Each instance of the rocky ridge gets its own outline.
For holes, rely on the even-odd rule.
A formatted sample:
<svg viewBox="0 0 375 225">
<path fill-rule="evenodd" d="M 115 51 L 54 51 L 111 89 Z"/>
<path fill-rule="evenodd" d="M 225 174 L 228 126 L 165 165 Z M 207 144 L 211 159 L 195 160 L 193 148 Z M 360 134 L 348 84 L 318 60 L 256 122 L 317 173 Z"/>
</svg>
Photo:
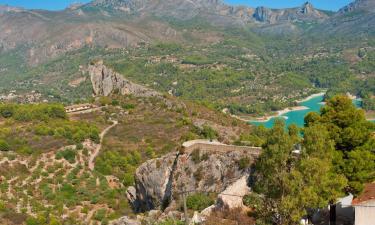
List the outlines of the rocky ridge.
<svg viewBox="0 0 375 225">
<path fill-rule="evenodd" d="M 133 95 L 136 97 L 161 97 L 161 94 L 153 90 L 140 85 L 134 83 L 126 79 L 120 74 L 115 72 L 111 69 L 107 68 L 103 63 L 103 61 L 100 61 L 88 66 L 88 72 L 90 76 L 94 94 L 98 96 L 108 96 L 116 92 L 123 95 Z"/>
</svg>

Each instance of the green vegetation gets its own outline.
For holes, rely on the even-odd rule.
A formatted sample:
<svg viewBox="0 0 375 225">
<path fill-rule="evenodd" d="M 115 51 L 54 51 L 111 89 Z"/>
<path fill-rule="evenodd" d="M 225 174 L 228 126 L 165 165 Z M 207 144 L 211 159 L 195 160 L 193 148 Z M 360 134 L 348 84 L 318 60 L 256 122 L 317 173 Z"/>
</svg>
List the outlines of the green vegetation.
<svg viewBox="0 0 375 225">
<path fill-rule="evenodd" d="M 358 194 L 362 191 L 364 183 L 375 181 L 375 141 L 373 135 L 375 128 L 374 124 L 366 120 L 363 111 L 353 106 L 352 101 L 345 96 L 336 96 L 327 102 L 326 106 L 322 108 L 321 115 L 311 112 L 305 119 L 306 126 L 303 130 L 303 138 L 299 137 L 298 129 L 291 127 L 285 132 L 283 121 L 277 121 L 274 127 L 268 131 L 263 128 L 258 129 L 256 134 L 242 137 L 239 143 L 243 143 L 243 139 L 261 143 L 264 150 L 256 164 L 255 185 L 254 189 L 255 193 L 244 198 L 244 203 L 253 208 L 257 221 L 266 224 L 296 224 L 303 216 L 307 215 L 309 209 L 325 208 L 329 203 L 334 202 L 346 192 Z M 297 143 L 301 146 L 301 152 L 297 154 L 292 152 Z"/>
<path fill-rule="evenodd" d="M 0 118 L 4 119 L 4 123 L 0 128 L 0 151 L 15 151 L 24 154 L 31 154 L 35 150 L 41 150 L 46 149 L 55 145 L 54 141 L 59 140 L 57 147 L 61 147 L 65 143 L 74 144 L 72 143 L 78 144 L 82 142 L 86 139 L 90 139 L 95 142 L 99 142 L 99 131 L 95 126 L 85 122 L 77 121 L 72 121 L 68 119 L 63 106 L 58 104 L 27 104 L 23 105 L 19 104 L 0 104 Z M 40 139 L 41 140 L 45 141 L 44 145 L 39 144 Z"/>
<path fill-rule="evenodd" d="M 214 204 L 215 203 L 214 196 L 211 196 L 206 194 L 196 193 L 198 194 L 193 194 L 188 196 L 186 200 L 187 208 L 190 209 L 197 211 L 201 211 L 206 208 Z"/>
<path fill-rule="evenodd" d="M 72 149 L 65 149 L 65 150 L 57 152 L 56 155 L 56 159 L 59 160 L 63 158 L 69 162 L 69 163 L 74 164 L 76 160 L 75 161 L 76 157 L 76 151 Z"/>
<path fill-rule="evenodd" d="M 126 106 L 121 108 L 109 105 L 105 110 L 108 115 L 118 115 L 117 121 L 122 121 L 112 130 L 107 134 L 103 142 L 103 147 L 100 154 L 96 159 L 95 170 L 104 175 L 112 175 L 118 178 L 122 184 L 126 187 L 134 185 L 134 173 L 137 167 L 144 162 L 150 159 L 160 157 L 172 151 L 177 151 L 184 141 L 199 139 L 212 139 L 221 138 L 218 132 L 206 123 L 200 126 L 195 126 L 192 121 L 199 118 L 219 124 L 227 129 L 240 126 L 233 123 L 234 119 L 223 115 L 222 113 L 211 110 L 203 106 L 188 102 L 184 102 L 186 108 L 181 106 L 181 102 L 171 98 L 168 106 L 164 100 L 149 98 L 137 98 L 130 96 L 116 96 L 111 98 L 116 100 L 120 106 Z M 192 152 L 192 159 L 196 162 L 204 161 L 208 160 L 209 155 L 197 150 Z M 129 111 L 128 115 L 123 114 L 119 115 L 118 110 Z M 197 171 L 195 176 L 199 179 L 203 173 Z M 247 125 L 241 123 L 244 129 L 248 129 Z"/>
<path fill-rule="evenodd" d="M 375 153 L 374 151 L 375 141 L 372 135 L 375 129 L 375 125 L 367 120 L 366 119 L 363 111 L 355 108 L 352 103 L 351 100 L 344 96 L 336 96 L 327 102 L 327 105 L 323 108 L 320 117 L 319 115 L 309 116 L 308 127 L 320 124 L 324 126 L 328 130 L 330 138 L 334 143 L 337 155 L 334 161 L 334 164 L 338 173 L 345 175 L 349 182 L 349 186 L 347 190 L 355 194 L 359 193 L 363 190 L 363 185 L 367 182 L 372 182 L 375 178 Z"/>
</svg>

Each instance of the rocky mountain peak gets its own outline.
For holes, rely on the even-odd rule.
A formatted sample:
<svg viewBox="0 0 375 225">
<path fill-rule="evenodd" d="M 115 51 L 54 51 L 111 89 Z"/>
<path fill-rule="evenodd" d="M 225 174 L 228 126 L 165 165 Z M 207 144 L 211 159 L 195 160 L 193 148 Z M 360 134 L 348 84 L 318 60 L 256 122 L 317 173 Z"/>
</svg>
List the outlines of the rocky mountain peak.
<svg viewBox="0 0 375 225">
<path fill-rule="evenodd" d="M 270 22 L 270 19 L 272 14 L 272 10 L 268 8 L 261 6 L 263 7 L 258 7 L 255 9 L 254 18 L 259 21 L 264 22 Z"/>
<path fill-rule="evenodd" d="M 313 5 L 309 2 L 305 2 L 301 8 L 301 13 L 305 14 L 309 14 L 313 13 L 314 9 L 315 10 Z"/>
<path fill-rule="evenodd" d="M 366 11 L 375 12 L 375 1 L 373 0 L 355 0 L 355 1 L 344 7 L 339 10 L 339 12 L 340 14 L 354 12 L 352 11 L 361 10 Z"/>
</svg>

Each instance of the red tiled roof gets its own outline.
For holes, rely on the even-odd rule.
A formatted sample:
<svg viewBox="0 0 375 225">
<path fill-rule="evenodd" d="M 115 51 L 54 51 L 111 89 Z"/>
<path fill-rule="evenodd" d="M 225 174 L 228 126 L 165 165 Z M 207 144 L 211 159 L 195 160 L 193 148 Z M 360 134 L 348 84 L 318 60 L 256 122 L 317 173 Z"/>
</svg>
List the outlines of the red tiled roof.
<svg viewBox="0 0 375 225">
<path fill-rule="evenodd" d="M 375 183 L 370 183 L 372 184 L 366 184 L 363 193 L 352 201 L 352 205 L 359 205 L 361 203 L 371 200 L 375 200 Z"/>
</svg>

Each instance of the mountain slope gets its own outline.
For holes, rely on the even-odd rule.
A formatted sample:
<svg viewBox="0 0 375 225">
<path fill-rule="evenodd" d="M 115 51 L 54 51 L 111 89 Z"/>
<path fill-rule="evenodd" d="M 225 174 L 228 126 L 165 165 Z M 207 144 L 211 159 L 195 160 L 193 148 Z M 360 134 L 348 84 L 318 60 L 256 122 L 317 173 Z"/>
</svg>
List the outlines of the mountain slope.
<svg viewBox="0 0 375 225">
<path fill-rule="evenodd" d="M 371 0 L 357 0 L 352 3 L 346 6 L 339 10 L 336 14 L 319 26 L 313 31 L 319 34 L 319 29 L 321 32 L 321 34 L 327 34 L 333 36 L 345 36 L 351 38 L 363 37 L 363 35 L 375 35 L 375 1 Z"/>
<path fill-rule="evenodd" d="M 4 31 L 0 35 L 0 50 L 5 51 L 21 46 L 26 46 L 28 59 L 30 64 L 38 64 L 48 58 L 57 56 L 68 51 L 75 50 L 87 45 L 91 45 L 116 48 L 134 46 L 141 42 L 154 42 L 159 40 L 180 42 L 184 40 L 179 32 L 171 28 L 169 24 L 163 21 L 164 19 L 185 21 L 195 19 L 206 21 L 216 26 L 233 27 L 238 27 L 250 24 L 266 27 L 270 24 L 287 24 L 296 20 L 307 21 L 321 20 L 329 17 L 324 12 L 317 10 L 309 3 L 297 8 L 281 10 L 273 10 L 261 7 L 256 9 L 245 7 L 237 7 L 229 6 L 217 0 L 98 0 L 87 4 L 74 6 L 63 11 L 53 12 L 38 10 L 27 10 L 5 6 L 0 8 L 0 29 Z"/>
</svg>

